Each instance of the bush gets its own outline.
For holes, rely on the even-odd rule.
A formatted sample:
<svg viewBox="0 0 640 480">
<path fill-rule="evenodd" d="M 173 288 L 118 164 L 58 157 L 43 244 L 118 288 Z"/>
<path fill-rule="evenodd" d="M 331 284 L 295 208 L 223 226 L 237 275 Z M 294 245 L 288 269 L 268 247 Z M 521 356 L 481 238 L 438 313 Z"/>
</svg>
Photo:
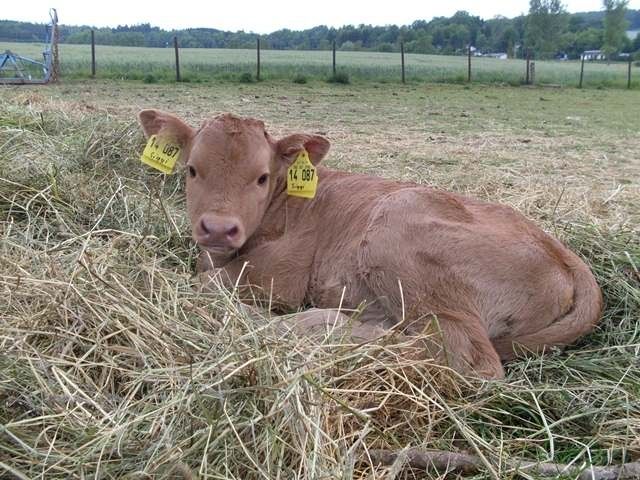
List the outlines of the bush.
<svg viewBox="0 0 640 480">
<path fill-rule="evenodd" d="M 252 74 L 248 72 L 243 72 L 245 73 L 240 74 L 239 79 L 238 77 L 239 82 L 244 83 L 252 83 L 254 80 Z"/>
<path fill-rule="evenodd" d="M 327 81 L 330 83 L 349 84 L 350 82 L 349 75 L 345 72 L 337 72 L 336 74 L 331 76 Z"/>
<path fill-rule="evenodd" d="M 299 84 L 306 84 L 307 82 L 307 77 L 302 74 L 296 74 L 294 78 L 293 77 L 293 82 Z"/>
<path fill-rule="evenodd" d="M 143 77 L 143 82 L 148 84 L 157 83 L 158 81 L 158 80 L 153 74 L 149 73 Z"/>
</svg>

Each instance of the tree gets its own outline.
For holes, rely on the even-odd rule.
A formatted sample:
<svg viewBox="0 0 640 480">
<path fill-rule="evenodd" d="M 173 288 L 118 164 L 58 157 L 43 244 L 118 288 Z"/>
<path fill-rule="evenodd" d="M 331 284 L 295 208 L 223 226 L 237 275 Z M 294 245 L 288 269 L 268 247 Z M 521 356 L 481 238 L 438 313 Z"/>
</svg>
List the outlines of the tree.
<svg viewBox="0 0 640 480">
<path fill-rule="evenodd" d="M 483 32 L 479 32 L 476 37 L 475 45 L 474 45 L 480 52 L 484 52 L 488 50 L 489 44 L 487 38 Z"/>
<path fill-rule="evenodd" d="M 569 31 L 575 33 L 585 30 L 589 27 L 588 23 L 586 19 L 583 15 L 575 14 L 570 17 L 569 23 Z"/>
<path fill-rule="evenodd" d="M 560 0 L 530 0 L 530 7 L 529 14 L 526 21 L 525 34 L 525 47 L 534 51 L 538 57 L 553 57 L 558 50 L 561 36 L 568 29 L 568 16 L 563 5 Z"/>
<path fill-rule="evenodd" d="M 451 24 L 446 28 L 445 32 L 449 49 L 454 52 L 464 50 L 470 41 L 470 34 L 469 30 L 465 25 L 459 24 Z"/>
<path fill-rule="evenodd" d="M 605 8 L 604 29 L 604 42 L 602 49 L 608 58 L 620 51 L 624 44 L 626 35 L 626 30 L 628 23 L 625 18 L 627 8 L 628 0 L 603 0 L 603 7 Z"/>
<path fill-rule="evenodd" d="M 515 57 L 515 50 L 514 48 L 517 41 L 517 33 L 513 27 L 508 27 L 504 32 L 500 40 L 502 45 L 505 47 L 499 50 L 501 51 L 505 51 L 510 59 Z"/>
<path fill-rule="evenodd" d="M 429 53 L 433 53 L 434 49 L 432 41 L 432 38 L 429 34 L 423 33 L 415 40 L 411 41 L 407 43 L 406 48 L 407 52 L 412 53 L 422 53 L 424 54 Z"/>
<path fill-rule="evenodd" d="M 399 42 L 404 42 L 405 51 L 415 53 L 446 53 L 465 52 L 469 43 L 483 52 L 507 52 L 509 56 L 522 56 L 524 48 L 535 49 L 539 58 L 552 56 L 561 51 L 576 59 L 584 50 L 601 49 L 605 43 L 604 34 L 605 10 L 566 15 L 560 0 L 536 0 L 530 2 L 531 13 L 510 19 L 502 16 L 484 20 L 461 10 L 450 17 L 437 17 L 430 20 L 418 20 L 408 25 L 396 26 L 348 25 L 337 28 L 321 25 L 305 30 L 282 29 L 262 36 L 262 49 L 298 49 L 329 50 L 334 42 L 346 49 L 379 50 L 398 50 Z M 225 48 L 254 48 L 256 33 L 223 31 L 212 28 L 191 28 L 179 30 L 164 30 L 146 23 L 138 25 L 120 25 L 114 28 L 102 27 L 60 25 L 61 43 L 90 43 L 91 30 L 95 30 L 97 43 L 113 45 L 143 45 L 149 47 L 166 47 L 172 45 L 173 36 L 178 35 L 182 47 Z M 0 20 L 0 41 L 42 42 L 46 31 L 45 24 Z M 630 30 L 640 30 L 640 10 L 627 10 L 625 17 Z M 632 51 L 640 49 L 640 40 L 634 41 L 623 36 L 617 51 Z M 610 10 L 625 2 L 611 2 Z"/>
<path fill-rule="evenodd" d="M 590 28 L 578 33 L 576 37 L 576 43 L 574 51 L 572 53 L 577 59 L 585 50 L 595 50 L 601 47 L 603 40 L 603 31 L 595 28 Z"/>
</svg>

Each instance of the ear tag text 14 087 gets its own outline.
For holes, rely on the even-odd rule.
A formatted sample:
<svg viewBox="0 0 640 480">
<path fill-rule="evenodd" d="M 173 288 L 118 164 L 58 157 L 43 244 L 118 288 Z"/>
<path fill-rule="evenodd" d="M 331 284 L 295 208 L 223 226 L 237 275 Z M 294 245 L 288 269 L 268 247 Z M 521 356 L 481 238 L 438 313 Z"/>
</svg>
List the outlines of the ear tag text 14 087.
<svg viewBox="0 0 640 480">
<path fill-rule="evenodd" d="M 288 169 L 287 174 L 287 194 L 291 196 L 300 197 L 310 199 L 315 197 L 318 179 L 316 169 L 310 161 L 307 151 L 303 149 L 298 155 L 293 163 Z"/>
<path fill-rule="evenodd" d="M 181 147 L 171 139 L 161 138 L 155 135 L 151 135 L 140 158 L 142 162 L 166 174 L 172 173 L 174 169 L 181 152 Z"/>
</svg>

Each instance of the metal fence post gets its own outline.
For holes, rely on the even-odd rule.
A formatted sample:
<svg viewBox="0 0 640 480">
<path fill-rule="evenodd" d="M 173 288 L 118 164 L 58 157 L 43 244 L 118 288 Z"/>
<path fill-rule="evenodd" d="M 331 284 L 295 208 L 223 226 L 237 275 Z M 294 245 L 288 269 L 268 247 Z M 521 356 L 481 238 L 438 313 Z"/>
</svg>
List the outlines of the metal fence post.
<svg viewBox="0 0 640 480">
<path fill-rule="evenodd" d="M 91 31 L 91 74 L 92 78 L 95 78 L 96 72 L 96 68 L 95 47 L 95 33 L 93 29 Z"/>
<path fill-rule="evenodd" d="M 180 70 L 179 59 L 179 52 L 178 41 L 177 36 L 174 36 L 174 42 L 175 58 L 176 78 L 176 82 L 180 82 L 181 80 Z"/>
<path fill-rule="evenodd" d="M 334 78 L 336 75 L 336 42 L 337 41 L 333 40 L 332 51 L 332 71 Z"/>
<path fill-rule="evenodd" d="M 260 39 L 259 36 L 256 40 L 257 58 L 257 66 L 256 77 L 257 81 L 260 81 L 260 71 L 261 67 L 260 50 Z"/>
<path fill-rule="evenodd" d="M 403 85 L 405 82 L 405 63 L 404 46 L 404 42 L 400 42 L 401 56 L 401 64 L 402 76 L 401 76 Z"/>
<path fill-rule="evenodd" d="M 468 82 L 471 82 L 472 76 L 471 55 L 472 57 L 471 44 L 469 44 L 468 49 Z"/>
</svg>

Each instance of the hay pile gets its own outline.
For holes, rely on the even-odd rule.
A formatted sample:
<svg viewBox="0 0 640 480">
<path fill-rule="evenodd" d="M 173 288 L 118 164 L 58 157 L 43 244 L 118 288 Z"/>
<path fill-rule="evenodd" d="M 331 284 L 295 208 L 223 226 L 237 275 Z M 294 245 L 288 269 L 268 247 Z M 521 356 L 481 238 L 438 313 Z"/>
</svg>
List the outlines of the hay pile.
<svg viewBox="0 0 640 480">
<path fill-rule="evenodd" d="M 248 315 L 231 291 L 200 292 L 193 276 L 194 251 L 184 213 L 181 179 L 157 175 L 137 162 L 143 139 L 132 119 L 47 101 L 32 105 L 28 97 L 0 104 L 0 425 L 0 477 L 17 478 L 263 478 L 441 478 L 433 469 L 407 466 L 405 454 L 386 467 L 370 460 L 374 449 L 402 450 L 407 447 L 473 453 L 480 461 L 478 478 L 515 478 L 514 458 L 567 463 L 580 466 L 630 462 L 640 457 L 640 324 L 640 245 L 634 233 L 586 225 L 562 225 L 561 234 L 591 264 L 606 295 L 606 316 L 600 328 L 571 349 L 509 364 L 506 382 L 484 383 L 462 379 L 446 369 L 403 359 L 400 347 L 383 342 L 358 347 L 326 341 L 316 345 L 294 337 L 281 338 L 265 326 L 271 319 Z"/>
</svg>

